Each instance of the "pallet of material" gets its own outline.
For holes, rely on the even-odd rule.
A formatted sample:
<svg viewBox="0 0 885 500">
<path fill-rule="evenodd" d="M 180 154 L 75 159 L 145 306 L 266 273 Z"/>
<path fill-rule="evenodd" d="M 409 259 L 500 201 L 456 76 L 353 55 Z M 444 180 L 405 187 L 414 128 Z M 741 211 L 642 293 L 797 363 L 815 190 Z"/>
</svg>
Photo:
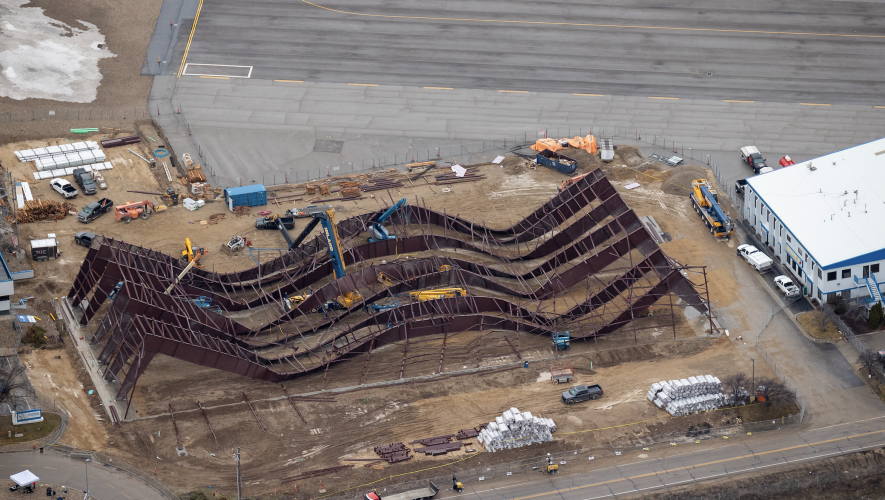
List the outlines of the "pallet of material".
<svg viewBox="0 0 885 500">
<path fill-rule="evenodd" d="M 479 431 L 475 429 L 471 428 L 472 429 L 467 429 L 459 430 L 456 436 L 456 439 L 461 440 L 479 436 Z"/>
<path fill-rule="evenodd" d="M 375 453 L 381 456 L 392 453 L 402 451 L 407 451 L 406 447 L 403 443 L 399 442 L 400 443 L 392 443 L 387 445 L 377 446 L 373 449 Z"/>
<path fill-rule="evenodd" d="M 141 141 L 140 136 L 135 135 L 111 139 L 105 139 L 100 141 L 103 148 L 109 148 L 140 143 Z"/>
<path fill-rule="evenodd" d="M 414 440 L 409 444 L 422 444 L 426 446 L 430 446 L 440 444 L 451 442 L 452 438 L 455 437 L 455 434 L 448 435 L 440 436 L 418 439 L 419 440 Z"/>
<path fill-rule="evenodd" d="M 186 172 L 187 180 L 191 183 L 200 182 L 204 182 L 207 180 L 200 167 L 199 166 L 195 168 Z"/>
</svg>

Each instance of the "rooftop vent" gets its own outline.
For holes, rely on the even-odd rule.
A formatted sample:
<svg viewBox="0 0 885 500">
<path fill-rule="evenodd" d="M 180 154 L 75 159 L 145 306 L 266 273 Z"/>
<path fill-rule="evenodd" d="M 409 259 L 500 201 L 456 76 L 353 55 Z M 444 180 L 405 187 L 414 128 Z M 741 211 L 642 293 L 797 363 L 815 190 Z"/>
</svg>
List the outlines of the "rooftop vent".
<svg viewBox="0 0 885 500">
<path fill-rule="evenodd" d="M 810 161 L 809 164 L 807 166 L 809 170 L 813 171 L 817 170 L 817 167 L 813 166 L 813 165 Z"/>
</svg>

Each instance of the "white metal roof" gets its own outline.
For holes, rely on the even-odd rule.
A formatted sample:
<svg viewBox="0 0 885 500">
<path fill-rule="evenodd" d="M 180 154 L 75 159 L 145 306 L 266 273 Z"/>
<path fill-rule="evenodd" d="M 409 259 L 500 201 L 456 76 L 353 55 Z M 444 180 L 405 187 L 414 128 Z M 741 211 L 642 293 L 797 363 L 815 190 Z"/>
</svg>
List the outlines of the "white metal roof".
<svg viewBox="0 0 885 500">
<path fill-rule="evenodd" d="M 747 179 L 750 186 L 821 267 L 845 267 L 854 264 L 885 259 L 885 231 L 881 230 L 885 215 L 885 139 L 880 139 L 818 158 Z"/>
</svg>

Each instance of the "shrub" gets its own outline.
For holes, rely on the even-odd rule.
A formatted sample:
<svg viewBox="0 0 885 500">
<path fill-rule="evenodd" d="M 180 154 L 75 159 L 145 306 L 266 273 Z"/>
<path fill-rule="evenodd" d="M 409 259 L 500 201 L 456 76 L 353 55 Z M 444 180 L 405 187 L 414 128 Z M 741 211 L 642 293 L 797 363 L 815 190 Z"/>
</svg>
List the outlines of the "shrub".
<svg viewBox="0 0 885 500">
<path fill-rule="evenodd" d="M 41 347 L 45 343 L 46 339 L 45 336 L 46 330 L 41 327 L 36 325 L 31 325 L 23 337 L 23 341 L 32 345 L 37 348 Z"/>
<path fill-rule="evenodd" d="M 847 309 L 847 307 L 844 302 L 840 299 L 839 299 L 834 303 L 833 308 L 835 314 L 840 315 L 845 313 Z"/>
<path fill-rule="evenodd" d="M 876 330 L 879 326 L 882 321 L 883 312 L 882 303 L 876 303 L 871 309 L 869 313 L 868 321 L 868 325 L 871 330 Z"/>
</svg>

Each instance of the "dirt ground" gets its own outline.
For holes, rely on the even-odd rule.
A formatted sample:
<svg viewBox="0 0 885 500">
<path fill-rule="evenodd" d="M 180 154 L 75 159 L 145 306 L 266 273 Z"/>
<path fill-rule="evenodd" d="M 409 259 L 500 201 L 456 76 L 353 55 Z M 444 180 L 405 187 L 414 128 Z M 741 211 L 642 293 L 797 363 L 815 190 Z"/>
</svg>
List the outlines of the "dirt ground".
<svg viewBox="0 0 885 500">
<path fill-rule="evenodd" d="M 144 111 L 149 94 L 153 77 L 140 75 L 148 44 L 163 0 L 124 0 L 115 2 L 107 0 L 86 0 L 75 2 L 52 0 L 32 0 L 25 6 L 43 8 L 47 16 L 73 27 L 85 28 L 79 21 L 85 21 L 96 26 L 104 36 L 108 49 L 117 56 L 101 59 L 99 63 L 102 79 L 95 101 L 83 104 L 37 99 L 16 100 L 7 98 L 0 98 L 0 110 L 18 116 L 23 112 L 61 109 L 103 111 L 127 109 Z M 79 139 L 82 135 L 70 134 L 69 129 L 83 127 L 103 127 L 124 128 L 131 125 L 131 117 L 129 121 L 119 119 L 102 121 L 94 120 L 3 122 L 0 126 L 0 143 L 44 138 L 61 137 L 65 139 Z"/>
<path fill-rule="evenodd" d="M 825 328 L 821 328 L 821 320 L 824 316 L 821 311 L 811 311 L 798 315 L 796 318 L 805 331 L 810 335 L 818 339 L 835 341 L 843 339 L 841 335 L 831 321 L 825 321 Z"/>
<path fill-rule="evenodd" d="M 673 419 L 644 399 L 651 382 L 708 373 L 721 377 L 750 369 L 726 338 L 704 338 L 707 322 L 682 304 L 675 312 L 638 320 L 635 335 L 630 327 L 594 342 L 578 342 L 560 361 L 575 364 L 577 383 L 601 383 L 607 392 L 602 400 L 568 408 L 558 400 L 562 388 L 544 378 L 554 360 L 548 341 L 525 334 L 501 333 L 486 345 L 479 366 L 511 365 L 489 372 L 454 374 L 477 364 L 469 347 L 475 336 L 468 331 L 448 341 L 442 376 L 405 385 L 358 387 L 398 379 L 403 348 L 395 344 L 373 351 L 372 365 L 364 372 L 359 360 L 331 367 L 324 385 L 322 372 L 288 384 L 291 394 L 311 393 L 323 386 L 336 401 L 296 403 L 307 422 L 303 424 L 279 387 L 158 355 L 141 378 L 132 400 L 139 419 L 119 429 L 108 426 L 96 399 L 83 393 L 92 387 L 71 347 L 59 361 L 39 350 L 23 356 L 39 393 L 57 398 L 78 418 L 72 418 L 63 443 L 110 452 L 146 470 L 157 466 L 162 481 L 186 491 L 210 484 L 223 490 L 233 484 L 231 452 L 237 446 L 243 447 L 243 468 L 250 494 L 280 492 L 279 479 L 307 471 L 341 464 L 343 458 L 373 458 L 373 446 L 450 433 L 487 422 L 511 406 L 554 418 L 561 434 L 548 448 L 571 449 L 684 430 L 692 425 L 724 425 L 752 417 L 746 411 L 730 410 Z M 64 254 L 59 260 L 32 264 L 37 277 L 17 284 L 17 290 L 45 299 L 65 294 L 87 250 L 73 244 L 73 233 L 85 229 L 177 255 L 186 236 L 211 252 L 201 260 L 208 269 L 231 271 L 255 266 L 248 252 L 230 257 L 216 250 L 234 234 L 241 234 L 258 248 L 280 248 L 283 240 L 277 231 L 255 231 L 253 215 L 236 218 L 220 202 L 210 202 L 194 213 L 179 206 L 125 226 L 108 214 L 86 226 L 69 217 L 59 222 L 20 225 L 22 241 L 56 232 Z M 423 178 L 405 182 L 406 186 L 355 201 L 332 203 L 337 213 L 347 217 L 387 206 L 401 197 L 496 227 L 509 226 L 554 196 L 565 176 L 510 156 L 501 166 L 486 164 L 477 166 L 485 181 L 451 185 L 447 195 Z M 638 215 L 651 215 L 673 239 L 661 247 L 681 263 L 700 266 L 734 257 L 733 243 L 715 242 L 691 210 L 687 197 L 664 193 L 661 187 L 671 173 L 663 165 L 644 161 L 635 148 L 620 147 L 612 164 L 605 164 L 577 149 L 564 152 L 578 159 L 583 173 L 600 165 Z M 106 150 L 115 168 L 106 174 L 109 189 L 92 198 L 82 195 L 75 200 L 78 207 L 102 195 L 118 201 L 145 199 L 163 203 L 158 196 L 127 193 L 131 190 L 158 192 L 181 184 L 167 181 L 161 169 L 154 171 L 124 148 Z M 433 374 L 439 370 L 440 339 L 429 339 L 409 347 L 423 361 L 406 367 L 404 378 Z M 447 461 L 462 456 L 463 452 L 440 457 L 420 457 L 379 470 L 360 468 L 347 480 L 352 483 Z M 728 305 L 737 299 L 732 272 L 721 266 L 708 271 L 710 299 Z M 0 162 L 17 177 L 31 182 L 33 167 L 16 162 L 11 151 L 65 141 L 57 138 L 49 141 L 21 141 L 0 148 Z M 496 454 L 483 460 L 505 461 L 538 454 L 542 449 L 533 447 Z M 31 184 L 35 197 L 61 199 L 44 181 Z M 187 457 L 176 454 L 177 440 L 168 409 L 171 403 Z M 298 482 L 300 492 L 315 496 L 323 478 Z M 160 139 L 151 122 L 136 123 L 138 133 Z M 254 209 L 283 210 L 305 204 L 303 200 Z M 267 432 L 263 432 L 242 399 L 245 392 Z M 228 214 L 218 225 L 199 225 L 213 213 Z M 202 403 L 217 438 L 213 437 L 195 401 Z M 285 188 L 275 188 L 270 197 L 287 195 Z M 507 344 L 508 339 L 519 348 L 519 358 Z M 640 187 L 628 190 L 622 186 L 639 181 Z M 632 421 L 637 424 L 606 429 Z M 269 258 L 256 251 L 256 259 Z"/>
</svg>

